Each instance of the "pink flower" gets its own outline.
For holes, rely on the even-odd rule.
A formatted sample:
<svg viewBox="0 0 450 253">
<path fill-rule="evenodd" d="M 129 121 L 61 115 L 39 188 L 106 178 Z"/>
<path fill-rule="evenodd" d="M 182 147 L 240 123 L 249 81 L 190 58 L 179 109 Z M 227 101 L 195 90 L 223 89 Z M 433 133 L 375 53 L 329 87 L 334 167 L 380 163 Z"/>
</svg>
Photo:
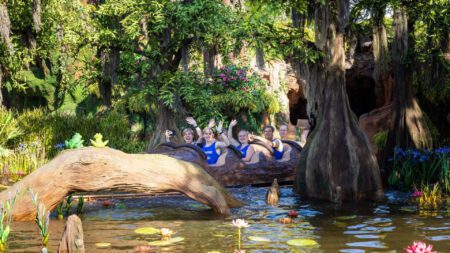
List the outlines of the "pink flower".
<svg viewBox="0 0 450 253">
<path fill-rule="evenodd" d="M 423 195 L 423 192 L 418 190 L 415 191 L 410 195 L 415 198 L 420 197 L 424 196 Z"/>
<path fill-rule="evenodd" d="M 429 245 L 421 241 L 418 242 L 414 241 L 413 244 L 405 248 L 405 253 L 436 253 L 436 251 L 432 251 L 433 246 L 431 244 Z"/>
<path fill-rule="evenodd" d="M 18 174 L 20 176 L 24 176 L 25 174 L 25 172 L 21 171 L 19 171 Z"/>
</svg>

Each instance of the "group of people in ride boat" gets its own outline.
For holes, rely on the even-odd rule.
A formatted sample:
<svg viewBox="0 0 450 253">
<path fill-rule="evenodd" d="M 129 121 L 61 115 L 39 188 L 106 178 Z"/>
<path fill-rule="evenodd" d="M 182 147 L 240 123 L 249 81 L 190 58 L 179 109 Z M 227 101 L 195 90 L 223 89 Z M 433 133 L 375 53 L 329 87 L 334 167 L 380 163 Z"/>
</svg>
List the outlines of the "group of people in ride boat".
<svg viewBox="0 0 450 253">
<path fill-rule="evenodd" d="M 196 121 L 191 117 L 187 117 L 186 122 L 191 126 L 182 130 L 182 136 L 185 143 L 199 146 L 207 156 L 207 163 L 211 166 L 215 166 L 224 164 L 226 152 L 224 151 L 228 146 L 233 145 L 242 155 L 242 161 L 249 164 L 259 162 L 259 157 L 257 147 L 249 143 L 252 141 L 258 141 L 263 143 L 267 146 L 272 148 L 273 157 L 279 161 L 289 160 L 290 147 L 283 144 L 282 140 L 287 139 L 288 129 L 288 125 L 281 125 L 278 130 L 281 140 L 274 137 L 275 128 L 269 124 L 263 128 L 264 138 L 254 135 L 243 129 L 239 131 L 237 141 L 233 136 L 233 129 L 237 124 L 238 120 L 232 120 L 229 125 L 228 130 L 225 132 L 223 128 L 223 122 L 221 121 L 216 125 L 214 119 L 210 119 L 208 126 L 201 130 Z M 170 130 L 166 130 L 165 135 L 167 142 L 171 142 L 174 132 Z M 199 136 L 198 139 L 195 139 L 195 133 Z"/>
</svg>

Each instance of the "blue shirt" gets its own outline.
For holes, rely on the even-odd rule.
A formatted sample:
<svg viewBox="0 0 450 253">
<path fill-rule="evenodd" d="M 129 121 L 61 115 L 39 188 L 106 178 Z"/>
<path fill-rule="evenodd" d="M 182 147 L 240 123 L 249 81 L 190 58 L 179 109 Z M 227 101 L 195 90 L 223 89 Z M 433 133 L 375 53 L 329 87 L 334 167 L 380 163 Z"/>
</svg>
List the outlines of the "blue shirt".
<svg viewBox="0 0 450 253">
<path fill-rule="evenodd" d="M 277 160 L 281 160 L 283 156 L 284 152 L 284 147 L 283 150 L 279 151 L 274 147 L 273 146 L 273 151 L 275 159 Z"/>
<path fill-rule="evenodd" d="M 241 152 L 242 156 L 242 158 L 245 158 L 247 153 L 247 151 L 250 146 L 248 143 L 247 146 L 243 147 L 242 148 L 242 144 L 238 145 L 236 148 Z"/>
<path fill-rule="evenodd" d="M 216 148 L 216 142 L 215 142 L 210 145 L 211 146 L 206 146 L 206 143 L 202 148 L 203 152 L 206 154 L 207 158 L 207 163 L 210 164 L 216 164 L 220 155 L 217 151 Z"/>
</svg>

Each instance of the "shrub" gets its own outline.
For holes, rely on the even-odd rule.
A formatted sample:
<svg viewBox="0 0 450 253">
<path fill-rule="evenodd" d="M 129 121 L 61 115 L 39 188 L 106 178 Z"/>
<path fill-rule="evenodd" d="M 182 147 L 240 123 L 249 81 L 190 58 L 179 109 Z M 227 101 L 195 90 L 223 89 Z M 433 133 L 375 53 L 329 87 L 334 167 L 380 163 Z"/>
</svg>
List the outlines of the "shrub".
<svg viewBox="0 0 450 253">
<path fill-rule="evenodd" d="M 411 188 L 415 186 L 423 184 L 426 185 L 437 183 L 439 183 L 443 192 L 450 193 L 450 173 L 449 169 L 450 157 L 450 147 L 444 147 L 433 150 L 422 150 L 408 149 L 404 150 L 400 148 L 395 147 L 393 157 L 389 160 L 392 164 L 392 172 L 388 179 L 389 185 L 401 185 L 406 188 Z"/>
</svg>

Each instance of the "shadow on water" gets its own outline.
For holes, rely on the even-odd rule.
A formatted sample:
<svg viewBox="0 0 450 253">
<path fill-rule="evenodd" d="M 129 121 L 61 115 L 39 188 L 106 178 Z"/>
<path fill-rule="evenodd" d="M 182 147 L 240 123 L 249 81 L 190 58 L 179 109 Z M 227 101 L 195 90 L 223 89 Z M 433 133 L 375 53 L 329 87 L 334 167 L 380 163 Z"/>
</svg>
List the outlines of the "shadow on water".
<svg viewBox="0 0 450 253">
<path fill-rule="evenodd" d="M 164 247 L 155 248 L 153 252 L 208 252 L 212 251 L 231 252 L 236 248 L 236 229 L 230 225 L 232 219 L 241 218 L 248 220 L 251 226 L 243 231 L 243 248 L 250 252 L 403 252 L 403 248 L 415 240 L 422 240 L 433 244 L 437 252 L 446 252 L 450 247 L 450 213 L 443 211 L 425 215 L 406 203 L 407 194 L 399 192 L 387 192 L 387 202 L 379 204 L 374 203 L 354 204 L 345 203 L 339 206 L 319 201 L 305 201 L 300 198 L 288 187 L 283 187 L 279 205 L 275 207 L 267 206 L 265 202 L 266 188 L 244 187 L 229 189 L 233 195 L 248 204 L 241 208 L 232 210 L 231 217 L 223 217 L 214 214 L 209 207 L 183 196 L 131 199 L 115 199 L 106 205 L 104 201 L 86 202 L 82 219 L 87 252 L 135 252 L 133 248 L 138 245 L 146 245 L 150 241 L 158 240 L 158 235 L 141 235 L 134 233 L 135 229 L 143 227 L 169 228 L 177 232 L 177 236 L 186 238 L 183 242 Z M 34 222 L 14 222 L 10 245 L 11 252 L 37 252 L 40 246 L 39 234 Z M 60 236 L 64 228 L 64 222 L 53 218 L 50 227 L 51 234 L 50 249 L 56 251 Z M 300 238 L 318 241 L 318 246 L 312 247 L 289 246 L 286 241 Z M 290 210 L 296 210 L 299 215 L 294 224 L 280 224 L 277 220 L 287 215 Z M 111 246 L 101 250 L 94 245 L 99 242 L 110 242 Z M 261 237 L 271 242 L 265 242 L 250 240 L 249 236 Z"/>
</svg>

